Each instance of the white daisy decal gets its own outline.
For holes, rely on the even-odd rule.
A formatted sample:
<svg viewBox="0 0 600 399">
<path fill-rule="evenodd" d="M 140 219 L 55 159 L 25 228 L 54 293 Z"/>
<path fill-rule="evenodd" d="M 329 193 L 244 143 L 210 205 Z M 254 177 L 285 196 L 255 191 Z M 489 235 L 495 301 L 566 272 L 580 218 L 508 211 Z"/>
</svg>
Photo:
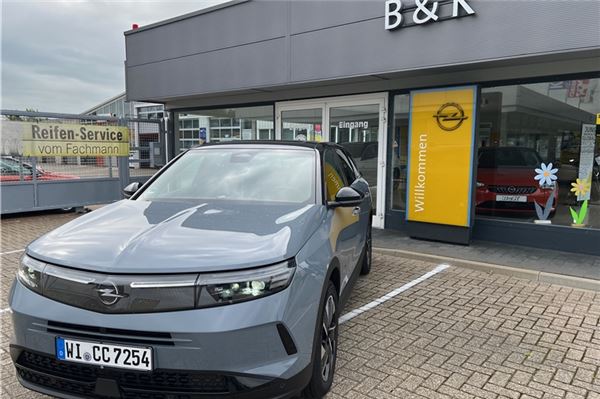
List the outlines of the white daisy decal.
<svg viewBox="0 0 600 399">
<path fill-rule="evenodd" d="M 557 178 L 556 174 L 559 170 L 557 168 L 553 168 L 553 164 L 551 163 L 548 164 L 542 163 L 540 168 L 536 168 L 535 171 L 537 174 L 534 179 L 539 181 L 540 186 L 545 185 L 551 186 Z"/>
</svg>

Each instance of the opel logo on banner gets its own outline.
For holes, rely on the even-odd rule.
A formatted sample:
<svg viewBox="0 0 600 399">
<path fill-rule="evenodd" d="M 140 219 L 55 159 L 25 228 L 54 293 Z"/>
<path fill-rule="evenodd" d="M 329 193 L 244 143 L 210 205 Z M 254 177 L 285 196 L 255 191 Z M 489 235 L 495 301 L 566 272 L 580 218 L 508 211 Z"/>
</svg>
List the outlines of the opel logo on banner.
<svg viewBox="0 0 600 399">
<path fill-rule="evenodd" d="M 105 281 L 97 286 L 95 290 L 98 295 L 100 300 L 104 305 L 109 306 L 113 305 L 118 302 L 122 298 L 127 297 L 127 294 L 121 294 L 117 286 L 113 283 L 109 281 Z"/>
<path fill-rule="evenodd" d="M 459 128 L 466 119 L 468 119 L 462 107 L 458 103 L 451 102 L 443 104 L 438 110 L 437 113 L 433 116 L 436 120 L 438 125 L 442 130 L 447 131 L 453 131 Z"/>
</svg>

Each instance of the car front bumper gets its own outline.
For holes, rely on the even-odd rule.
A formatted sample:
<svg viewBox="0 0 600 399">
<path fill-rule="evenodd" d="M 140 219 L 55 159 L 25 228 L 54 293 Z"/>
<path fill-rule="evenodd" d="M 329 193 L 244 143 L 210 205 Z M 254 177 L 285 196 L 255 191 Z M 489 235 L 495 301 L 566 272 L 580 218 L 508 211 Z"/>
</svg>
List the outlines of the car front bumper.
<svg viewBox="0 0 600 399">
<path fill-rule="evenodd" d="M 11 290 L 10 303 L 13 314 L 14 335 L 11 341 L 11 354 L 21 384 L 33 390 L 64 398 L 111 398 L 186 399 L 214 397 L 251 398 L 285 398 L 298 394 L 310 381 L 314 333 L 322 284 L 303 276 L 304 272 L 301 266 L 288 288 L 279 293 L 251 301 L 213 308 L 145 314 L 101 314 L 54 301 L 32 292 L 17 281 Z M 55 348 L 56 337 L 125 345 L 152 347 L 154 371 L 135 371 L 61 361 L 56 359 Z"/>
<path fill-rule="evenodd" d="M 251 375 L 235 374 L 223 372 L 195 372 L 190 370 L 156 369 L 151 372 L 122 370 L 96 367 L 83 364 L 58 361 L 51 355 L 34 352 L 11 344 L 10 351 L 16 367 L 18 380 L 25 387 L 38 392 L 57 397 L 70 399 L 79 398 L 118 398 L 179 399 L 234 398 L 243 399 L 264 398 L 285 399 L 297 395 L 310 380 L 311 368 L 307 367 L 296 375 L 288 379 Z"/>
</svg>

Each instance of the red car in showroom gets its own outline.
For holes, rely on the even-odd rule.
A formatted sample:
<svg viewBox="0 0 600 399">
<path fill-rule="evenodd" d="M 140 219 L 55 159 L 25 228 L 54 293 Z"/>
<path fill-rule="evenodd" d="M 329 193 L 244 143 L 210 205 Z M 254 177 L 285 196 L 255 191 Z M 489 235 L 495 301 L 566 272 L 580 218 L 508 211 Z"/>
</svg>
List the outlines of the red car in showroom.
<svg viewBox="0 0 600 399">
<path fill-rule="evenodd" d="M 0 182 L 17 182 L 21 180 L 21 174 L 24 181 L 31 181 L 33 177 L 33 173 L 34 167 L 30 164 L 25 162 L 21 162 L 17 159 L 10 156 L 2 156 L 0 159 Z M 56 180 L 64 180 L 79 179 L 79 176 L 46 171 L 38 167 L 36 169 L 36 179 L 41 181 Z"/>
<path fill-rule="evenodd" d="M 498 213 L 520 215 L 535 214 L 535 202 L 542 206 L 546 205 L 547 201 L 552 194 L 555 198 L 552 211 L 554 213 L 558 198 L 558 185 L 554 181 L 552 185 L 540 185 L 538 181 L 534 179 L 536 175 L 535 169 L 540 167 L 543 161 L 541 157 L 535 150 L 524 147 L 488 147 L 479 149 L 478 160 L 476 202 L 476 213 Z"/>
</svg>

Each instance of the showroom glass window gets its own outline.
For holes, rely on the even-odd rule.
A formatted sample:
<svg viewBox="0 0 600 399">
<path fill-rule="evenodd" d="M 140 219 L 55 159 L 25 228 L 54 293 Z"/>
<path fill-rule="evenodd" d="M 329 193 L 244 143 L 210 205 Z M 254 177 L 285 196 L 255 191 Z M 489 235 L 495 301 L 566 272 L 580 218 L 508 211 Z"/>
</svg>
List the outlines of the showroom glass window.
<svg viewBox="0 0 600 399">
<path fill-rule="evenodd" d="M 482 88 L 480 107 L 476 201 L 476 213 L 480 216 L 516 221 L 540 223 L 544 218 L 543 212 L 546 205 L 550 206 L 545 223 L 588 228 L 600 228 L 600 131 L 596 122 L 596 116 L 600 111 L 600 79 L 595 78 Z M 579 213 L 587 199 L 587 211 L 585 217 L 575 223 L 574 217 Z M 537 213 L 535 202 L 539 205 Z"/>
<path fill-rule="evenodd" d="M 274 129 L 273 118 L 274 108 L 271 104 L 266 106 L 259 106 L 235 108 L 226 108 L 176 113 L 177 144 L 180 151 L 207 142 L 219 142 L 239 140 L 265 140 L 274 139 Z"/>
<path fill-rule="evenodd" d="M 391 182 L 391 203 L 393 209 L 401 210 L 405 210 L 406 190 L 406 184 L 408 141 L 409 117 L 409 94 L 403 94 L 394 96 L 394 118 L 392 128 L 392 158 L 391 162 L 392 166 L 389 178 Z"/>
</svg>

